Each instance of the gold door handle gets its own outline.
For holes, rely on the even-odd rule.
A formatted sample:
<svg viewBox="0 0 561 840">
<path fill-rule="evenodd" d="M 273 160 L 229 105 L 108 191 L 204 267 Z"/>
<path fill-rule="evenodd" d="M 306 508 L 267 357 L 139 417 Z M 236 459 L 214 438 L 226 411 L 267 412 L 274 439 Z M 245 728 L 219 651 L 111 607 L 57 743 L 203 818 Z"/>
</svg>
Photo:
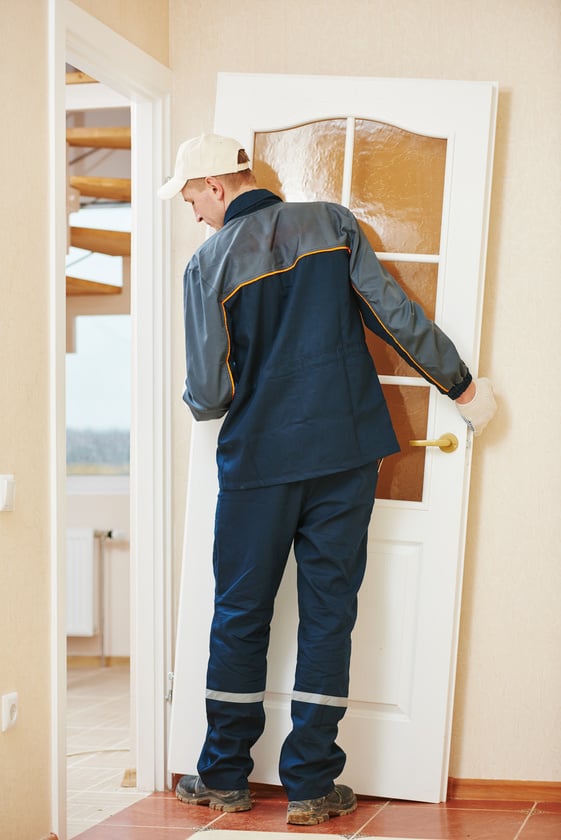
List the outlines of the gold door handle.
<svg viewBox="0 0 561 840">
<path fill-rule="evenodd" d="M 446 433 L 436 440 L 410 440 L 408 445 L 418 447 L 438 447 L 442 452 L 451 453 L 455 451 L 458 447 L 458 439 L 453 433 Z"/>
</svg>

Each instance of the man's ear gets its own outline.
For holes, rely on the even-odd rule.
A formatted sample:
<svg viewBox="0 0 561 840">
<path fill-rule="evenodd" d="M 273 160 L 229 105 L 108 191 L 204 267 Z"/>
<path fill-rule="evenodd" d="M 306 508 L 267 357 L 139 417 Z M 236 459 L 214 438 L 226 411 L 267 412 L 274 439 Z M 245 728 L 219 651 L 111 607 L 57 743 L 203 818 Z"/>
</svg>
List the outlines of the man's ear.
<svg viewBox="0 0 561 840">
<path fill-rule="evenodd" d="M 214 197 L 221 201 L 224 199 L 224 193 L 225 193 L 223 184 L 214 176 L 210 176 L 205 178 L 205 183 L 213 193 Z"/>
</svg>

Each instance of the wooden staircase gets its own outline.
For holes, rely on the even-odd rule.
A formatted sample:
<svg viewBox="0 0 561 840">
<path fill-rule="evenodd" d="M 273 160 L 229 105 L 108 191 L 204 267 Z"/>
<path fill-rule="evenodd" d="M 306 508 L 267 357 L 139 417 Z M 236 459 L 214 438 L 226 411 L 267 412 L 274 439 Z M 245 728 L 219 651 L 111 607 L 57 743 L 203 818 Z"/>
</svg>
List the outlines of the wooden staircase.
<svg viewBox="0 0 561 840">
<path fill-rule="evenodd" d="M 79 191 L 81 195 L 92 197 L 111 199 L 111 200 L 130 203 L 131 197 L 131 180 L 128 178 L 114 178 L 86 176 L 71 176 L 69 180 L 71 186 Z"/>
<path fill-rule="evenodd" d="M 73 198 L 75 205 L 81 196 L 106 199 L 115 202 L 131 203 L 131 178 L 123 178 L 78 176 L 69 174 L 67 186 L 68 195 Z M 131 251 L 131 235 L 127 232 L 84 228 L 71 226 L 69 230 L 69 245 L 89 251 L 117 256 L 130 257 Z M 67 146 L 91 149 L 131 149 L 131 127 L 113 126 L 111 127 L 71 127 L 66 130 Z M 122 288 L 99 282 L 84 280 L 67 276 L 66 281 L 66 296 L 94 294 L 95 295 L 111 295 L 120 293 Z M 67 83 L 96 83 L 94 80 L 82 73 L 67 73 Z"/>
<path fill-rule="evenodd" d="M 77 227 L 70 227 L 71 236 L 70 242 L 73 247 L 114 256 L 130 256 L 131 250 L 131 236 L 129 232 Z"/>
<path fill-rule="evenodd" d="M 131 133 L 129 127 L 73 127 L 67 129 L 66 135 L 68 144 L 75 147 L 102 148 L 111 149 L 131 149 Z"/>
<path fill-rule="evenodd" d="M 122 257 L 122 285 L 104 282 L 102 276 L 87 280 L 66 274 L 67 318 L 67 352 L 75 351 L 75 318 L 81 315 L 124 314 L 130 313 L 130 272 L 131 238 L 130 232 L 74 226 L 70 224 L 70 213 L 80 210 L 81 199 L 104 199 L 113 203 L 131 204 L 131 177 L 98 177 L 101 165 L 94 176 L 72 174 L 72 162 L 69 161 L 67 180 L 67 212 L 69 219 L 67 245 L 89 252 Z M 129 126 L 105 126 L 68 126 L 66 133 L 67 150 L 81 150 L 68 155 L 76 160 L 85 154 L 98 150 L 131 150 L 131 131 Z M 97 84 L 96 80 L 80 72 L 71 72 L 66 75 L 66 84 Z M 79 107 L 72 110 L 80 112 Z"/>
</svg>

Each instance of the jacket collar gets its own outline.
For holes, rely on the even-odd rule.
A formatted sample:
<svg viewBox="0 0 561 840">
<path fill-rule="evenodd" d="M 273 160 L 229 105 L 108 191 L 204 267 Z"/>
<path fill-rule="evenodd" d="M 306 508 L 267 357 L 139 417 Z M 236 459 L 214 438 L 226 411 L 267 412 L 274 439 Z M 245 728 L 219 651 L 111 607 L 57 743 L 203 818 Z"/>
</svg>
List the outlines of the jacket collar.
<svg viewBox="0 0 561 840">
<path fill-rule="evenodd" d="M 227 208 L 224 219 L 224 225 L 233 219 L 241 217 L 257 211 L 283 200 L 267 189 L 255 189 L 247 192 L 243 193 L 234 199 Z"/>
</svg>

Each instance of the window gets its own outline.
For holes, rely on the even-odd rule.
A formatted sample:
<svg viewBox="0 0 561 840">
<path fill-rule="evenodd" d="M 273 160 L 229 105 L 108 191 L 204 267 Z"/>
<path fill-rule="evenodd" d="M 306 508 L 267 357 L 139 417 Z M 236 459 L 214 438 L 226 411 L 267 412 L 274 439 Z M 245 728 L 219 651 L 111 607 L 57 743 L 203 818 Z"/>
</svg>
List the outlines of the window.
<svg viewBox="0 0 561 840">
<path fill-rule="evenodd" d="M 66 416 L 67 436 L 67 474 L 72 475 L 129 475 L 130 406 L 130 315 L 95 315 L 78 317 L 76 321 L 76 352 L 66 356 L 67 396 Z"/>
</svg>

